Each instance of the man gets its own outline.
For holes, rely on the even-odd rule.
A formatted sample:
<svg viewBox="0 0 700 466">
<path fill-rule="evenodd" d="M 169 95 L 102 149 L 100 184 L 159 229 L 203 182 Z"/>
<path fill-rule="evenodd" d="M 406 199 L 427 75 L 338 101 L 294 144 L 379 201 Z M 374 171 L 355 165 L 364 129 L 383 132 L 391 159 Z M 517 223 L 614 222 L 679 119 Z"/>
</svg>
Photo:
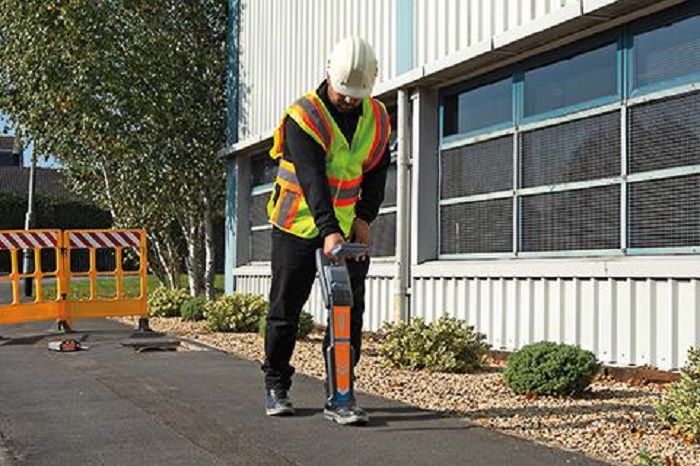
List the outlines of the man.
<svg viewBox="0 0 700 466">
<path fill-rule="evenodd" d="M 347 241 L 370 244 L 370 223 L 376 218 L 383 199 L 387 171 L 390 161 L 387 142 L 390 134 L 390 121 L 384 105 L 369 97 L 379 70 L 373 48 L 360 37 L 349 37 L 338 43 L 329 56 L 326 79 L 315 91 L 305 95 L 287 109 L 275 134 L 271 157 L 280 159 L 279 171 L 268 207 L 268 212 L 272 225 L 272 281 L 270 293 L 271 308 L 266 323 L 264 372 L 266 391 L 266 414 L 272 416 L 294 414 L 294 409 L 288 394 L 294 369 L 290 363 L 295 344 L 300 313 L 310 294 L 316 274 L 315 251 L 320 247 L 329 258 L 335 246 Z M 359 360 L 364 302 L 364 283 L 369 267 L 369 258 L 347 262 L 353 292 L 353 306 L 351 310 L 351 340 L 356 356 L 353 365 Z M 340 410 L 327 404 L 324 411 L 326 417 L 345 424 L 366 423 L 367 414 L 353 401 L 349 409 Z M 324 353 L 329 343 L 329 336 L 326 330 Z"/>
</svg>

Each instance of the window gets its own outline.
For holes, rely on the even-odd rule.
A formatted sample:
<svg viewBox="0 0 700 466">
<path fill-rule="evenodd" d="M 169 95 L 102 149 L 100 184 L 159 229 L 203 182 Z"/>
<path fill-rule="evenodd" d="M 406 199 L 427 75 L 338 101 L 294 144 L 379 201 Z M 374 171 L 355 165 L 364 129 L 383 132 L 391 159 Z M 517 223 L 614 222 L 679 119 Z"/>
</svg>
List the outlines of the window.
<svg viewBox="0 0 700 466">
<path fill-rule="evenodd" d="M 700 93 L 695 92 L 661 99 L 633 106 L 629 110 L 630 139 L 629 171 L 634 174 L 647 171 L 700 164 L 700 97 Z"/>
<path fill-rule="evenodd" d="M 507 190 L 513 188 L 513 139 L 511 135 L 464 146 L 443 152 L 441 159 L 441 172 L 442 176 L 441 189 L 441 198 L 446 199 Z"/>
<path fill-rule="evenodd" d="M 629 197 L 630 211 L 630 248 L 681 247 L 690 247 L 700 245 L 700 204 L 698 200 L 700 196 L 700 175 L 687 176 L 634 183 L 630 185 Z"/>
<path fill-rule="evenodd" d="M 271 252 L 271 227 L 268 221 L 267 208 L 268 201 L 272 191 L 272 187 L 277 174 L 277 161 L 272 159 L 265 150 L 264 152 L 251 156 L 251 191 L 249 217 L 250 233 L 250 257 L 252 261 L 269 261 Z"/>
<path fill-rule="evenodd" d="M 603 178 L 620 175 L 620 115 L 617 111 L 534 130 L 523 133 L 522 140 L 521 175 L 521 187 L 530 187 Z"/>
<path fill-rule="evenodd" d="M 620 185 L 607 186 L 526 196 L 521 198 L 522 222 L 521 241 L 520 250 L 527 252 L 602 250 L 620 248 Z"/>
<path fill-rule="evenodd" d="M 389 138 L 388 146 L 391 153 L 391 158 L 392 162 L 388 169 L 383 200 L 377 217 L 371 225 L 372 239 L 370 246 L 370 255 L 375 258 L 384 257 L 394 257 L 396 254 L 396 231 L 397 209 L 397 166 L 396 162 L 397 140 L 397 115 L 395 106 L 386 106 L 391 120 L 392 131 Z"/>
<path fill-rule="evenodd" d="M 550 64 L 524 72 L 524 116 L 529 117 L 593 101 L 600 98 L 618 95 L 617 86 L 617 43 L 612 43 Z"/>
<path fill-rule="evenodd" d="M 472 132 L 478 130 L 491 127 L 498 124 L 512 122 L 512 77 L 463 92 L 446 96 L 444 102 L 444 122 L 443 135 L 447 136 Z"/>
<path fill-rule="evenodd" d="M 442 254 L 502 253 L 510 253 L 513 249 L 512 241 L 513 233 L 513 208 L 512 197 L 500 199 L 495 199 L 442 206 L 440 213 L 440 245 Z"/>
<path fill-rule="evenodd" d="M 266 152 L 256 155 L 251 158 L 251 165 L 252 187 L 256 187 L 268 184 L 273 183 L 277 174 L 277 168 L 278 164 L 276 160 L 271 158 Z"/>
<path fill-rule="evenodd" d="M 496 257 L 618 254 L 696 254 L 700 247 L 700 79 L 700 6 L 682 6 L 658 15 L 641 19 L 602 38 L 564 48 L 513 66 L 509 77 L 487 84 L 461 83 L 443 94 L 443 147 L 440 153 L 440 254 L 449 257 Z M 628 76 L 632 95 L 622 95 L 620 75 Z M 634 96 L 637 89 L 643 89 L 644 96 Z M 619 44 L 631 44 L 625 51 Z"/>
<path fill-rule="evenodd" d="M 633 68 L 634 72 L 633 88 L 636 89 L 676 78 L 680 78 L 695 73 L 700 73 L 700 20 L 700 16 L 695 16 L 666 24 L 662 27 L 641 33 L 634 36 Z"/>
</svg>

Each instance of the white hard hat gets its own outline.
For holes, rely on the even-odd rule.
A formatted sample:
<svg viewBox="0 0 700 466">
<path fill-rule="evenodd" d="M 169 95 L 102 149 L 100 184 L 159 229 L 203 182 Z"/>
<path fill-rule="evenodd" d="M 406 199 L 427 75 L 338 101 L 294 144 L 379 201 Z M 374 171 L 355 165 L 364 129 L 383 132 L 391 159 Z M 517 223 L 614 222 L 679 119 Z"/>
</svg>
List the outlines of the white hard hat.
<svg viewBox="0 0 700 466">
<path fill-rule="evenodd" d="M 354 98 L 364 98 L 371 94 L 378 72 L 378 63 L 374 52 L 370 44 L 365 40 L 359 37 L 348 37 L 337 43 L 329 56 L 327 70 L 332 88 L 339 93 Z"/>
</svg>

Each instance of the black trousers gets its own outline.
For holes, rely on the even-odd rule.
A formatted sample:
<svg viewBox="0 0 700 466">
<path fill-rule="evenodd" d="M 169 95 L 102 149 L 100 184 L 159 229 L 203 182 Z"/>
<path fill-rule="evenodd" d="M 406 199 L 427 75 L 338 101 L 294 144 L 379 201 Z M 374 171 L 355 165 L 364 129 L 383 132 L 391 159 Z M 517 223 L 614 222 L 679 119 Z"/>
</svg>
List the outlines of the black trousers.
<svg viewBox="0 0 700 466">
<path fill-rule="evenodd" d="M 290 364 L 295 345 L 300 314 L 310 294 L 316 275 L 315 251 L 323 246 L 323 240 L 319 238 L 309 240 L 300 238 L 277 229 L 272 230 L 272 282 L 270 292 L 270 311 L 267 317 L 265 339 L 265 360 L 261 368 L 265 374 L 265 384 L 267 389 L 280 388 L 287 390 L 291 387 L 291 380 L 295 370 Z M 351 343 L 355 349 L 355 364 L 359 361 L 361 346 L 361 338 L 364 309 L 365 280 L 369 267 L 369 258 L 364 261 L 348 261 L 347 265 L 353 291 L 353 306 L 351 310 Z M 324 357 L 329 343 L 328 328 L 322 345 Z"/>
</svg>

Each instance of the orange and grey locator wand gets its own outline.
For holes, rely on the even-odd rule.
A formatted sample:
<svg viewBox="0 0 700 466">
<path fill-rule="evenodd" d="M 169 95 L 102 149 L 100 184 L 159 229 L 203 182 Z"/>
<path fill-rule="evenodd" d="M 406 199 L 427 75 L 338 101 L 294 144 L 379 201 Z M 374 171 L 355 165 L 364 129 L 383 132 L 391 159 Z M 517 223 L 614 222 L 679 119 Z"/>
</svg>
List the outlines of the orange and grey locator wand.
<svg viewBox="0 0 700 466">
<path fill-rule="evenodd" d="M 355 360 L 355 350 L 351 344 L 351 311 L 353 296 L 350 278 L 345 262 L 347 258 L 354 259 L 367 254 L 367 246 L 354 243 L 343 243 L 333 250 L 334 259 L 330 259 L 324 255 L 322 249 L 316 250 L 316 261 L 324 302 L 328 312 L 328 329 L 330 340 L 326 353 L 326 366 L 329 388 L 329 403 L 338 406 L 346 404 L 353 400 L 353 360 Z"/>
</svg>

